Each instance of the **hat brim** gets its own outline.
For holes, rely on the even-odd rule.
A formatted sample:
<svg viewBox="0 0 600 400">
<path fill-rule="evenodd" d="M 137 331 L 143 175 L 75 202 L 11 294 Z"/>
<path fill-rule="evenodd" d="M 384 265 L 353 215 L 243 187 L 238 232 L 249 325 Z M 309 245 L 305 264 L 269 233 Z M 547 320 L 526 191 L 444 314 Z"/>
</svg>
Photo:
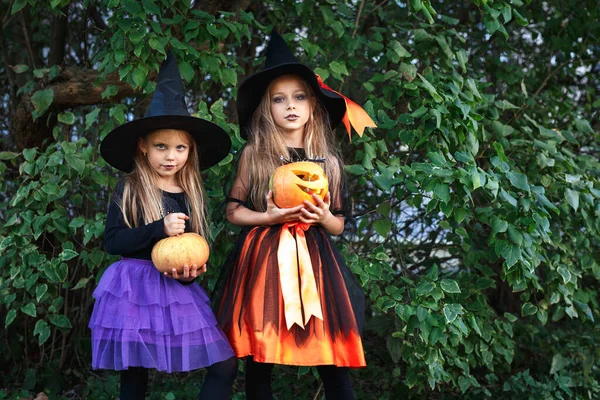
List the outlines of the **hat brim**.
<svg viewBox="0 0 600 400">
<path fill-rule="evenodd" d="M 333 130 L 340 123 L 345 113 L 346 109 L 345 101 L 342 97 L 335 93 L 319 86 L 315 73 L 306 65 L 299 63 L 288 63 L 278 65 L 274 67 L 265 69 L 247 78 L 239 87 L 237 101 L 237 110 L 241 137 L 247 139 L 252 118 L 252 116 L 258 107 L 265 92 L 271 82 L 275 79 L 281 76 L 290 74 L 299 76 L 309 84 L 317 98 L 322 104 L 328 113 L 330 124 Z"/>
<path fill-rule="evenodd" d="M 191 135 L 197 145 L 200 169 L 206 169 L 216 164 L 228 155 L 231 147 L 231 140 L 225 131 L 214 123 L 196 117 L 179 115 L 161 115 L 134 120 L 116 128 L 103 139 L 100 148 L 101 155 L 108 164 L 124 172 L 131 172 L 134 167 L 133 155 L 138 145 L 138 138 L 158 129 L 174 129 L 186 131 Z"/>
</svg>

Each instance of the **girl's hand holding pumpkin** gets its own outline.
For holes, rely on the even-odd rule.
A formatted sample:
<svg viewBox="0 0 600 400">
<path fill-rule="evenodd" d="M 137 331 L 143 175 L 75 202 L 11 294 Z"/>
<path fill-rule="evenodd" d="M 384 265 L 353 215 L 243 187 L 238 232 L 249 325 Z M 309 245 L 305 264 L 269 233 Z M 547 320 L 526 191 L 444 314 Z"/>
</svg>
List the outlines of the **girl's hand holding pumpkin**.
<svg viewBox="0 0 600 400">
<path fill-rule="evenodd" d="M 189 217 L 183 213 L 172 213 L 167 215 L 164 219 L 164 231 L 167 236 L 173 236 L 185 233 L 185 221 L 189 219 Z"/>
<path fill-rule="evenodd" d="M 183 272 L 181 276 L 174 267 L 171 272 L 172 273 L 165 272 L 164 275 L 169 278 L 177 279 L 183 281 L 189 281 L 193 280 L 197 277 L 206 272 L 206 264 L 199 268 L 196 264 L 191 265 L 193 266 L 184 265 Z"/>
<path fill-rule="evenodd" d="M 316 224 L 321 224 L 327 219 L 333 216 L 329 210 L 330 204 L 330 195 L 328 192 L 322 200 L 317 194 L 312 194 L 313 199 L 317 204 L 315 205 L 305 199 L 304 204 L 304 208 L 302 208 L 300 217 L 299 218 L 303 223 Z"/>
<path fill-rule="evenodd" d="M 266 198 L 267 202 L 267 208 L 266 212 L 268 221 L 270 222 L 269 225 L 282 224 L 288 222 L 295 222 L 299 220 L 302 214 L 301 211 L 304 207 L 304 205 L 300 205 L 296 207 L 290 208 L 280 208 L 274 203 L 273 199 L 273 195 L 272 191 L 269 191 Z"/>
<path fill-rule="evenodd" d="M 308 201 L 304 201 L 306 207 L 302 209 L 302 214 L 300 217 L 300 222 L 312 224 L 318 224 L 327 230 L 332 235 L 340 235 L 344 229 L 344 217 L 342 216 L 333 215 L 330 210 L 330 195 L 328 192 L 323 199 L 313 193 L 313 198 L 317 205 L 314 205 Z"/>
</svg>

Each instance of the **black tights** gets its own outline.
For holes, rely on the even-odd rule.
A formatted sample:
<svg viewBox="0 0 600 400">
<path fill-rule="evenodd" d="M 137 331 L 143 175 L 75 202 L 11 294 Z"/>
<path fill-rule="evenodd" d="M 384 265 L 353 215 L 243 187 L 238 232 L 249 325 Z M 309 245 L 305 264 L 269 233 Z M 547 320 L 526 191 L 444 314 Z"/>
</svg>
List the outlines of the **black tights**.
<svg viewBox="0 0 600 400">
<path fill-rule="evenodd" d="M 271 388 L 271 376 L 273 364 L 255 362 L 250 356 L 246 361 L 245 385 L 247 398 L 249 400 L 272 400 L 273 396 Z M 347 367 L 337 367 L 333 365 L 326 365 L 324 366 L 316 366 L 324 385 L 325 391 L 326 400 L 353 400 L 355 399 Z"/>
<path fill-rule="evenodd" d="M 237 360 L 234 356 L 226 360 L 207 367 L 207 373 L 199 396 L 199 400 L 218 399 L 229 399 L 233 382 L 237 373 Z M 134 367 L 121 371 L 121 379 L 120 400 L 144 400 L 148 378 L 148 369 L 140 367 Z"/>
</svg>

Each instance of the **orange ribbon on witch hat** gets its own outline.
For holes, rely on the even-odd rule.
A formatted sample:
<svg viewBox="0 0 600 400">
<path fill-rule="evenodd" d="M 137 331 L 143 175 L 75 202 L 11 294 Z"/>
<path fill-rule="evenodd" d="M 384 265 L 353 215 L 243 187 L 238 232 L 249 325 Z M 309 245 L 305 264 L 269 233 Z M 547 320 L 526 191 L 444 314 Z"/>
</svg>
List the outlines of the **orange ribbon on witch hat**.
<svg viewBox="0 0 600 400">
<path fill-rule="evenodd" d="M 319 75 L 315 74 L 318 82 L 321 87 L 337 94 L 345 100 L 346 106 L 346 111 L 342 119 L 351 141 L 351 125 L 355 129 L 361 138 L 366 127 L 377 127 L 375 123 L 362 107 L 357 104 L 344 95 L 334 90 L 325 84 L 324 83 Z"/>
<path fill-rule="evenodd" d="M 288 331 L 295 323 L 303 329 L 312 316 L 323 320 L 322 310 L 312 265 L 304 232 L 310 228 L 310 224 L 296 222 L 284 224 L 281 230 L 278 251 L 279 276 L 284 305 L 285 318 Z"/>
</svg>

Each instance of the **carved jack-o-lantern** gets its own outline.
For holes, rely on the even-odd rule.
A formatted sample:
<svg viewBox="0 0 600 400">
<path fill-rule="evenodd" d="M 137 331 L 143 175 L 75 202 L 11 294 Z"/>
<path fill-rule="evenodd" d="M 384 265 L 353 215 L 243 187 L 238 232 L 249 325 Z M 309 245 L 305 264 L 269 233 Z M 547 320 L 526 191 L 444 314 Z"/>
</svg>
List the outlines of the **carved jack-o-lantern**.
<svg viewBox="0 0 600 400">
<path fill-rule="evenodd" d="M 280 208 L 291 208 L 303 204 L 304 199 L 316 204 L 311 195 L 316 194 L 323 199 L 328 192 L 328 180 L 322 168 L 317 164 L 313 162 L 295 162 L 281 166 L 276 169 L 271 177 L 269 186 L 273 193 L 273 199 L 276 205 Z"/>
<path fill-rule="evenodd" d="M 161 240 L 154 245 L 151 256 L 155 267 L 161 272 L 170 272 L 174 267 L 178 273 L 182 273 L 184 264 L 191 267 L 195 263 L 199 268 L 205 264 L 209 257 L 209 246 L 205 239 L 201 236 L 195 233 L 186 233 L 179 235 L 166 238 Z"/>
</svg>

